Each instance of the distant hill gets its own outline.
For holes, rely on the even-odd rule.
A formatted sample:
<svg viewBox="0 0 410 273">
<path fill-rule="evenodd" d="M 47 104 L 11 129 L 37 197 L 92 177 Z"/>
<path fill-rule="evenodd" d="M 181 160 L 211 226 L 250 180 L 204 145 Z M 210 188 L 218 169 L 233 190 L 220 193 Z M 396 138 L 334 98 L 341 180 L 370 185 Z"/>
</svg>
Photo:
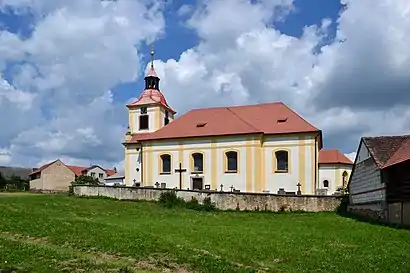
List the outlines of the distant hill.
<svg viewBox="0 0 410 273">
<path fill-rule="evenodd" d="M 13 175 L 21 177 L 23 179 L 28 179 L 28 176 L 32 171 L 34 169 L 30 168 L 26 168 L 7 166 L 0 166 L 0 173 L 5 177 L 9 177 Z"/>
</svg>

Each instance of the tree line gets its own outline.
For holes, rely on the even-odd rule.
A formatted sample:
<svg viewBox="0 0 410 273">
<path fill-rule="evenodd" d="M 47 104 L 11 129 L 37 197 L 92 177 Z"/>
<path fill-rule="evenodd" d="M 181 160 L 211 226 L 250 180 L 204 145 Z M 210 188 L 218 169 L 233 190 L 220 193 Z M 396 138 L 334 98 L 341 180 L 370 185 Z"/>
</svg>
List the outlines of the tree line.
<svg viewBox="0 0 410 273">
<path fill-rule="evenodd" d="M 21 177 L 13 175 L 9 177 L 5 177 L 0 171 L 0 191 L 6 191 L 4 190 L 10 191 L 17 190 L 24 191 L 29 190 L 29 180 L 27 179 L 22 179 Z"/>
</svg>

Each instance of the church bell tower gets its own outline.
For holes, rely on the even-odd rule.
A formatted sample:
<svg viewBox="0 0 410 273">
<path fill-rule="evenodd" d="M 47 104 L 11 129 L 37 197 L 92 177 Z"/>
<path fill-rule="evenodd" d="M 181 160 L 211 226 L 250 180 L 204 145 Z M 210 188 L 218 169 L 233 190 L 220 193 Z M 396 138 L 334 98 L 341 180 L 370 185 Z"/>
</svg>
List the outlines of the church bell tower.
<svg viewBox="0 0 410 273">
<path fill-rule="evenodd" d="M 154 67 L 154 51 L 152 47 L 151 54 L 151 62 L 150 67 L 145 77 L 145 86 L 143 91 L 136 101 L 126 105 L 128 109 L 128 129 L 126 133 L 125 141 L 123 144 L 125 148 L 125 184 L 128 186 L 144 186 L 143 175 L 142 169 L 144 164 L 143 157 L 144 151 L 143 136 L 153 133 L 162 128 L 172 121 L 176 112 L 168 104 L 163 93 L 161 92 L 159 87 L 160 79 L 157 74 Z"/>
<path fill-rule="evenodd" d="M 145 81 L 145 87 L 139 98 L 134 102 L 127 105 L 129 112 L 129 130 L 127 133 L 127 137 L 137 134 L 144 133 L 151 133 L 156 131 L 165 126 L 173 120 L 176 113 L 168 104 L 164 95 L 160 90 L 160 79 L 157 74 L 154 67 L 154 50 L 152 47 L 151 53 L 151 62 L 149 70 L 144 79 Z"/>
</svg>

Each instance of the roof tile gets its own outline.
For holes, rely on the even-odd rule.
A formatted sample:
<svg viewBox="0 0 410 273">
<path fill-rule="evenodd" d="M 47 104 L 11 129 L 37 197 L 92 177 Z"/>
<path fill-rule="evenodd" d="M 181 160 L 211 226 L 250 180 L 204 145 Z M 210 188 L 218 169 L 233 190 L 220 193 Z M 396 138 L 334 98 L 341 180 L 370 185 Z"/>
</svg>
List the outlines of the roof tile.
<svg viewBox="0 0 410 273">
<path fill-rule="evenodd" d="M 155 132 L 148 134 L 134 134 L 130 142 L 149 140 L 188 137 L 220 136 L 225 135 L 250 134 L 254 133 L 263 134 L 278 134 L 308 132 L 319 132 L 319 130 L 301 117 L 281 102 L 275 102 L 273 103 L 241 106 L 210 108 L 198 109 L 192 110 L 176 119 L 164 127 Z M 278 119 L 287 120 L 283 122 L 278 122 Z M 205 124 L 202 126 L 196 126 L 200 123 Z"/>
<path fill-rule="evenodd" d="M 402 162 L 410 159 L 410 138 L 402 142 L 401 146 L 390 158 L 383 166 L 383 168 L 387 168 L 388 167 Z"/>
<path fill-rule="evenodd" d="M 337 149 L 333 149 L 329 150 L 323 150 L 319 151 L 319 164 L 342 164 L 353 165 L 353 162 Z"/>
<path fill-rule="evenodd" d="M 364 143 L 368 149 L 374 159 L 376 163 L 379 168 L 390 166 L 401 160 L 400 158 L 404 156 L 407 145 L 408 140 L 410 139 L 410 135 L 403 135 L 401 136 L 388 136 L 366 137 L 362 138 Z M 399 152 L 396 157 L 392 159 L 396 152 L 402 149 L 403 146 L 405 148 L 403 152 Z M 403 145 L 406 144 L 406 147 Z"/>
</svg>

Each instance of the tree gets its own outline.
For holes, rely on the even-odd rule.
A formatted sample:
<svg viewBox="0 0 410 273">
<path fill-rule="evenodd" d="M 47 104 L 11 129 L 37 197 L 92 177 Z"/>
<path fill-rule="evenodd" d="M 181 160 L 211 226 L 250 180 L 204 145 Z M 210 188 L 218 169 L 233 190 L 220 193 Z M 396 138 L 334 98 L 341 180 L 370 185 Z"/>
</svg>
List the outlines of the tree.
<svg viewBox="0 0 410 273">
<path fill-rule="evenodd" d="M 74 187 L 72 186 L 79 185 L 100 185 L 100 183 L 98 179 L 90 176 L 85 175 L 81 175 L 81 176 L 76 177 L 69 187 L 68 192 L 69 195 L 74 195 Z"/>
<path fill-rule="evenodd" d="M 23 179 L 21 177 L 14 175 L 8 178 L 4 177 L 0 172 L 0 190 L 22 190 L 24 191 L 29 189 L 29 180 Z"/>
<path fill-rule="evenodd" d="M 72 183 L 72 185 L 100 185 L 100 183 L 98 179 L 90 176 L 84 175 L 80 175 L 82 176 L 78 176 Z"/>
<path fill-rule="evenodd" d="M 1 172 L 0 173 L 0 190 L 4 189 L 6 187 L 7 183 L 7 179 L 3 176 Z"/>
</svg>

